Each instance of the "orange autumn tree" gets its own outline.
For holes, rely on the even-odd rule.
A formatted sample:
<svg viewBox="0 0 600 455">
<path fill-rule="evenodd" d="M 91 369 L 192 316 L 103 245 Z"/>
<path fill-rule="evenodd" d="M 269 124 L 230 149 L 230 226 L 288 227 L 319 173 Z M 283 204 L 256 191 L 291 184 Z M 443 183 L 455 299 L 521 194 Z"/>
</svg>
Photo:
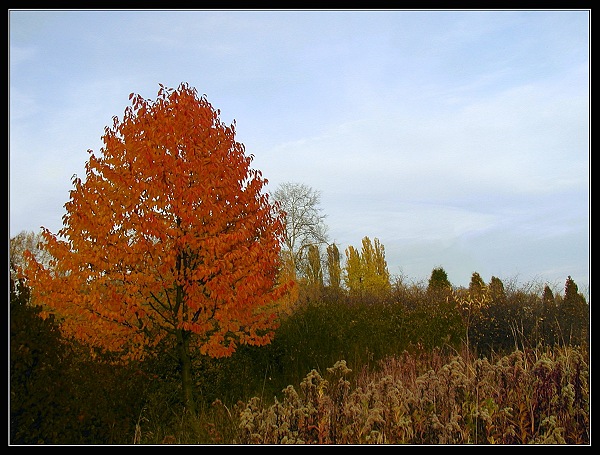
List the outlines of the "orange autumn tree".
<svg viewBox="0 0 600 455">
<path fill-rule="evenodd" d="M 186 408 L 195 413 L 191 359 L 192 351 L 213 357 L 230 356 L 241 344 L 264 345 L 271 341 L 276 324 L 275 304 L 287 291 L 288 285 L 278 281 L 284 214 L 262 189 L 267 183 L 260 171 L 250 168 L 253 155 L 247 156 L 243 145 L 235 140 L 235 123 L 228 127 L 220 121 L 219 114 L 204 97 L 184 83 L 175 90 L 161 85 L 155 102 L 132 93 L 122 121 L 114 116 L 112 128 L 105 128 L 100 158 L 90 150 L 85 182 L 75 176 L 61 231 L 56 236 L 43 227 L 44 246 L 52 258 L 47 268 L 29 254 L 26 275 L 33 290 L 33 298 L 57 316 L 63 333 L 96 348 L 120 354 L 125 359 L 143 358 L 162 340 L 169 336 L 176 343 Z"/>
</svg>

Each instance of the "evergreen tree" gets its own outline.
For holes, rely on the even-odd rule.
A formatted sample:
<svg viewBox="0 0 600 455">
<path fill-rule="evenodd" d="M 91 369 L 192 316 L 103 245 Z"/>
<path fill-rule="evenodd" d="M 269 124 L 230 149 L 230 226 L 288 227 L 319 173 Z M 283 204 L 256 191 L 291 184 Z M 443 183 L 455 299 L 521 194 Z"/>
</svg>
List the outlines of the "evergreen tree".
<svg viewBox="0 0 600 455">
<path fill-rule="evenodd" d="M 559 318 L 561 325 L 562 336 L 564 337 L 566 342 L 577 344 L 581 343 L 587 336 L 588 316 L 588 311 L 587 304 L 584 297 L 578 292 L 578 288 L 571 276 L 568 276 L 565 286 L 564 298 L 559 308 Z"/>
<path fill-rule="evenodd" d="M 506 300 L 506 295 L 503 282 L 498 278 L 492 275 L 489 285 L 490 294 L 493 302 L 496 303 L 502 303 Z"/>
<path fill-rule="evenodd" d="M 486 288 L 485 282 L 484 281 L 478 272 L 473 272 L 469 286 L 469 290 L 470 294 L 474 297 L 479 297 Z"/>
<path fill-rule="evenodd" d="M 433 269 L 430 278 L 428 282 L 428 291 L 443 290 L 447 290 L 452 287 L 450 282 L 449 282 L 447 274 L 443 267 L 438 267 Z"/>
<path fill-rule="evenodd" d="M 542 307 L 541 322 L 542 338 L 544 343 L 551 345 L 555 344 L 556 312 L 557 311 L 554 294 L 548 285 L 545 285 L 542 297 Z"/>
</svg>

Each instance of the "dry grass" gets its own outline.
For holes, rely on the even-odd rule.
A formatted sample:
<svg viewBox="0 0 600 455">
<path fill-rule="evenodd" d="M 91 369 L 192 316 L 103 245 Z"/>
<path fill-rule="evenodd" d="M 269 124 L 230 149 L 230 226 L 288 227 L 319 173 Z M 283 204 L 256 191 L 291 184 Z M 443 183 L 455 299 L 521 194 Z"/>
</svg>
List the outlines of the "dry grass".
<svg viewBox="0 0 600 455">
<path fill-rule="evenodd" d="M 386 359 L 376 372 L 361 372 L 352 383 L 347 379 L 351 372 L 343 360 L 327 370 L 326 379 L 314 369 L 305 377 L 298 390 L 289 385 L 274 403 L 266 404 L 256 397 L 245 403 L 239 402 L 231 412 L 220 402 L 215 403 L 216 412 L 226 416 L 214 430 L 218 442 L 223 443 L 225 432 L 233 444 L 590 444 L 589 397 L 589 363 L 587 355 L 581 348 L 563 347 L 554 349 L 520 350 L 493 360 L 472 358 L 465 354 L 447 355 L 439 351 L 408 353 Z"/>
</svg>

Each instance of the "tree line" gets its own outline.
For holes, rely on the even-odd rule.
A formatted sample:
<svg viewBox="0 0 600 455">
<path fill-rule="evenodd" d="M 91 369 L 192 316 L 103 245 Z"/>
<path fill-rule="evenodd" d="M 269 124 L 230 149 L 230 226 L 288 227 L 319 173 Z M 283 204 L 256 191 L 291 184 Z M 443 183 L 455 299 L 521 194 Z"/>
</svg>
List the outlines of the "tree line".
<svg viewBox="0 0 600 455">
<path fill-rule="evenodd" d="M 284 233 L 285 246 L 282 252 L 284 258 L 289 258 L 287 270 L 293 270 L 292 278 L 298 285 L 298 291 L 291 303 L 298 304 L 326 299 L 341 299 L 351 302 L 364 302 L 398 304 L 415 309 L 425 304 L 431 309 L 438 306 L 441 311 L 457 311 L 467 329 L 464 335 L 466 342 L 487 350 L 497 347 L 515 346 L 521 339 L 531 344 L 538 342 L 551 345 L 585 342 L 589 334 L 589 304 L 570 275 L 566 278 L 563 294 L 553 292 L 549 284 L 535 283 L 536 289 L 519 289 L 517 283 L 511 283 L 508 292 L 500 278 L 493 276 L 487 284 L 478 272 L 473 272 L 467 289 L 452 286 L 443 267 L 435 267 L 432 271 L 426 287 L 412 286 L 411 291 L 401 278 L 393 278 L 389 272 L 385 256 L 385 246 L 376 238 L 363 237 L 360 249 L 349 245 L 342 254 L 335 242 L 328 243 L 326 225 L 320 207 L 320 193 L 305 184 L 288 182 L 279 186 L 274 195 L 293 216 L 287 215 Z"/>
</svg>

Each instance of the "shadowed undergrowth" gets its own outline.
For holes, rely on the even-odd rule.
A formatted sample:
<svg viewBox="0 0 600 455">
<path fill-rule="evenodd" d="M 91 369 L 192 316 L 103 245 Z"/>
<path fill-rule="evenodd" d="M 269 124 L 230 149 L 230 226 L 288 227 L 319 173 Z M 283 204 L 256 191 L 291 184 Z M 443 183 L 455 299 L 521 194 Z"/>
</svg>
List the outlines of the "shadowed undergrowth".
<svg viewBox="0 0 600 455">
<path fill-rule="evenodd" d="M 322 375 L 316 369 L 309 372 L 297 386 L 289 385 L 271 400 L 255 397 L 229 407 L 218 399 L 201 415 L 203 434 L 195 434 L 181 424 L 175 434 L 144 432 L 141 424 L 139 443 L 273 444 L 590 444 L 589 396 L 589 367 L 586 354 L 582 348 L 564 347 L 554 349 L 538 349 L 516 350 L 508 355 L 474 359 L 466 353 L 446 354 L 440 350 L 408 352 L 381 360 L 375 369 L 352 372 L 344 360 L 338 361 Z"/>
</svg>

